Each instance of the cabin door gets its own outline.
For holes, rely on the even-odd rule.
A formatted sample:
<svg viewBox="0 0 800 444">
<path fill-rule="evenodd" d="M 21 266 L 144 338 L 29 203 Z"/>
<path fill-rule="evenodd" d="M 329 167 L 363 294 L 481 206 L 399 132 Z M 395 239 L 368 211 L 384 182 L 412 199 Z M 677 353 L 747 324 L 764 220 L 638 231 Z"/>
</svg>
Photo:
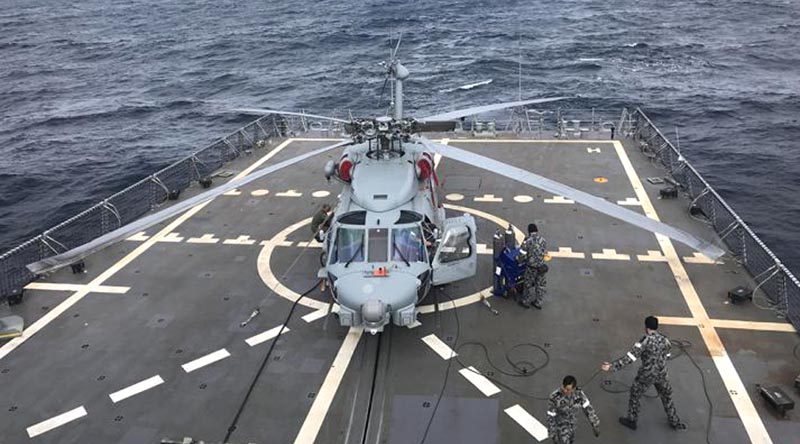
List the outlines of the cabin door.
<svg viewBox="0 0 800 444">
<path fill-rule="evenodd" d="M 476 226 L 474 218 L 469 214 L 458 217 L 444 219 L 442 238 L 432 261 L 432 285 L 440 285 L 475 276 L 477 265 Z"/>
</svg>

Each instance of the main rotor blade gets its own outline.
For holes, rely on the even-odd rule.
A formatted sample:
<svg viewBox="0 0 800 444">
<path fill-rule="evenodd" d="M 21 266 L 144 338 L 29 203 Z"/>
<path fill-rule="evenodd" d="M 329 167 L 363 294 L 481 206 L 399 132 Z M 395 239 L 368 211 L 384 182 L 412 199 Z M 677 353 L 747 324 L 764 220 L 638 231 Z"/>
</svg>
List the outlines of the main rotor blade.
<svg viewBox="0 0 800 444">
<path fill-rule="evenodd" d="M 338 143 L 315 150 L 258 170 L 240 179 L 232 180 L 213 189 L 183 201 L 150 215 L 130 223 L 80 246 L 68 251 L 28 265 L 28 269 L 35 274 L 53 271 L 75 262 L 104 248 L 158 223 L 177 215 L 199 204 L 203 203 L 229 191 L 239 188 L 267 175 L 317 155 L 353 143 L 349 139 Z"/>
<path fill-rule="evenodd" d="M 568 99 L 568 97 L 555 97 L 551 98 L 544 98 L 510 102 L 499 103 L 462 109 L 423 118 L 416 120 L 421 121 L 438 121 L 453 120 L 472 115 L 498 110 L 535 104 L 544 103 Z"/>
<path fill-rule="evenodd" d="M 575 201 L 610 216 L 652 232 L 661 234 L 689 246 L 713 259 L 721 257 L 726 251 L 708 242 L 697 238 L 691 234 L 612 203 L 593 195 L 539 175 L 472 152 L 450 146 L 435 143 L 423 137 L 420 137 L 424 144 L 443 156 L 493 172 L 532 186 Z"/>
<path fill-rule="evenodd" d="M 286 111 L 257 108 L 237 108 L 232 111 L 243 113 L 259 115 L 274 114 L 296 116 L 298 116 L 319 119 L 333 121 L 343 123 L 350 123 L 349 121 L 332 117 L 310 114 L 299 112 Z"/>
</svg>

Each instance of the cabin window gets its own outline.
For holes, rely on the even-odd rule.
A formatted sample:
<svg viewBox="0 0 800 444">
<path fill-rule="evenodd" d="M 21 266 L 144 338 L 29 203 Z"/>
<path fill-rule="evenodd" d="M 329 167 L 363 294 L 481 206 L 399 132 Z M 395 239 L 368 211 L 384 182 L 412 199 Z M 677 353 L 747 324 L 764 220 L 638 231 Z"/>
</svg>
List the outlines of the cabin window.
<svg viewBox="0 0 800 444">
<path fill-rule="evenodd" d="M 365 229 L 348 228 L 340 227 L 337 231 L 335 247 L 331 263 L 364 262 L 364 243 Z"/>
<path fill-rule="evenodd" d="M 392 232 L 392 260 L 400 262 L 408 261 L 409 263 L 425 261 L 424 254 L 425 249 L 424 244 L 419 227 L 410 227 L 406 228 L 395 228 Z"/>
<path fill-rule="evenodd" d="M 374 228 L 369 230 L 369 238 L 368 261 L 371 262 L 388 262 L 388 229 L 382 228 Z"/>
<path fill-rule="evenodd" d="M 447 231 L 440 247 L 439 260 L 442 263 L 446 263 L 464 259 L 470 256 L 472 249 L 470 243 L 471 235 L 469 229 L 463 225 L 459 227 L 455 227 Z"/>
</svg>

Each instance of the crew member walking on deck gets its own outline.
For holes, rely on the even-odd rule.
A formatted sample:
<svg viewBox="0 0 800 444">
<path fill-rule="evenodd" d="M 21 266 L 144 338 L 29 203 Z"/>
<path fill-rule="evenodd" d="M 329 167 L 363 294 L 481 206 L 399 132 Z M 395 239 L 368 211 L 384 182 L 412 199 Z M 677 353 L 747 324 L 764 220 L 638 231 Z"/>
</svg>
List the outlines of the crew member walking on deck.
<svg viewBox="0 0 800 444">
<path fill-rule="evenodd" d="M 618 422 L 631 429 L 636 430 L 641 397 L 650 386 L 654 385 L 664 407 L 670 426 L 677 430 L 685 430 L 686 426 L 678 417 L 672 398 L 672 389 L 668 377 L 666 365 L 669 357 L 671 345 L 669 340 L 658 332 L 658 318 L 649 315 L 645 320 L 645 330 L 646 334 L 640 341 L 635 343 L 627 354 L 611 363 L 605 362 L 600 366 L 603 371 L 616 371 L 635 361 L 641 359 L 641 364 L 630 390 L 628 413 L 627 417 L 620 417 Z"/>
<path fill-rule="evenodd" d="M 532 223 L 528 225 L 528 235 L 524 240 L 521 246 L 517 260 L 525 265 L 523 280 L 524 291 L 519 300 L 518 303 L 528 309 L 532 304 L 536 309 L 541 309 L 546 287 L 545 273 L 549 270 L 545 260 L 545 256 L 547 251 L 545 239 L 539 235 L 537 225 Z"/>
<path fill-rule="evenodd" d="M 313 216 L 310 227 L 315 239 L 319 242 L 322 242 L 324 238 L 324 234 L 330 226 L 330 220 L 332 216 L 330 204 L 323 204 L 317 212 Z"/>
<path fill-rule="evenodd" d="M 595 437 L 599 437 L 599 419 L 588 398 L 582 390 L 578 388 L 576 378 L 568 374 L 563 380 L 562 387 L 554 391 L 549 398 L 547 414 L 547 422 L 548 434 L 556 444 L 572 444 L 574 440 L 576 421 L 575 409 L 581 408 L 592 426 Z"/>
</svg>

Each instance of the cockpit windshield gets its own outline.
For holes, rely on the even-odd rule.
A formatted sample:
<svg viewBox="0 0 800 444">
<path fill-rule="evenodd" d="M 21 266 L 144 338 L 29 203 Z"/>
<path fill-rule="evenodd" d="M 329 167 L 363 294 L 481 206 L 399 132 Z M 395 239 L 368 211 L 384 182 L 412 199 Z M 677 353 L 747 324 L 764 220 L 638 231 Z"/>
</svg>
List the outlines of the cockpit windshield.
<svg viewBox="0 0 800 444">
<path fill-rule="evenodd" d="M 364 244 L 365 230 L 360 228 L 349 228 L 341 227 L 337 230 L 335 246 L 331 263 L 338 263 L 363 262 L 365 257 Z"/>
<path fill-rule="evenodd" d="M 424 251 L 424 242 L 422 238 L 420 228 L 416 226 L 404 228 L 394 228 L 392 231 L 392 260 L 406 262 L 425 262 Z"/>
</svg>

